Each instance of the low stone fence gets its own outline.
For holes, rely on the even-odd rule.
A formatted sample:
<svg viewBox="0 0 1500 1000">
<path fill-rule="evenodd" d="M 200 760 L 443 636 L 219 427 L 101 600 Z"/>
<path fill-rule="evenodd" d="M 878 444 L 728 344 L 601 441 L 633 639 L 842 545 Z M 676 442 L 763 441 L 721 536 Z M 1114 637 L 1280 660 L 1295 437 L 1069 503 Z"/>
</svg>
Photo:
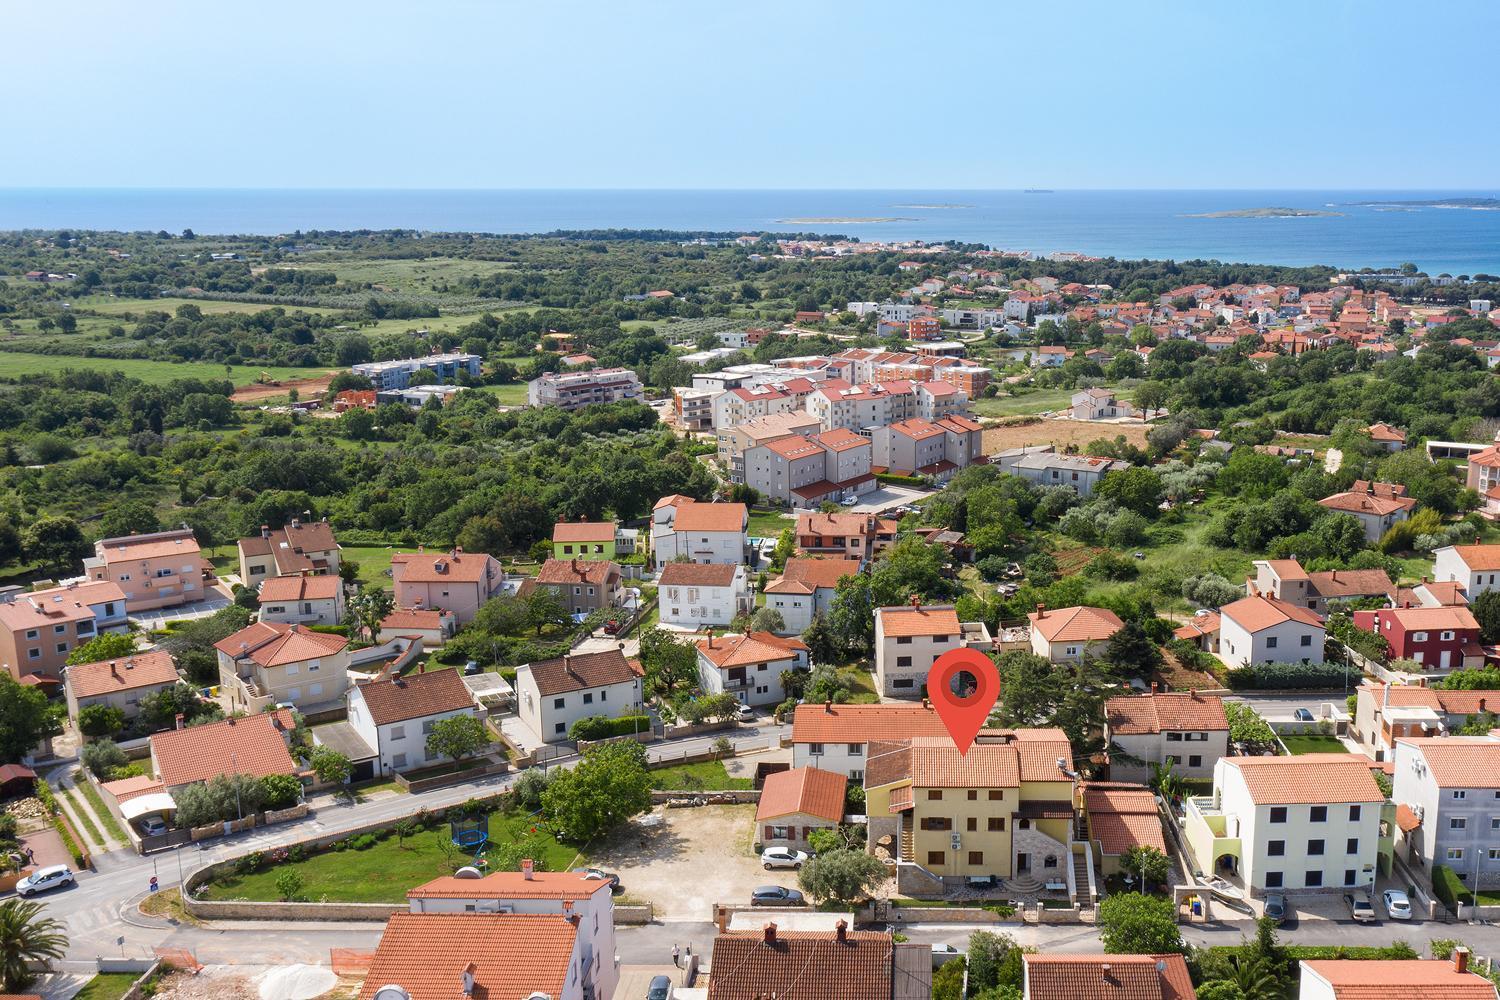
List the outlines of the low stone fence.
<svg viewBox="0 0 1500 1000">
<path fill-rule="evenodd" d="M 1020 911 L 1022 922 L 1046 925 L 1055 924 L 1074 924 L 1093 923 L 1094 911 L 1091 907 L 1085 911 L 1075 904 L 1067 907 L 1027 906 Z"/>
<path fill-rule="evenodd" d="M 739 726 L 736 719 L 727 719 L 714 722 L 706 722 L 694 724 L 676 724 L 664 727 L 665 739 L 675 739 L 735 729 Z"/>
<path fill-rule="evenodd" d="M 265 902 L 202 900 L 184 899 L 184 910 L 200 919 L 241 920 L 310 921 L 357 921 L 386 922 L 392 914 L 408 910 L 408 904 L 296 902 Z"/>
<path fill-rule="evenodd" d="M 762 793 L 758 790 L 670 790 L 666 791 L 654 790 L 650 793 L 652 804 L 661 804 L 679 800 L 698 800 L 691 804 L 754 804 L 759 802 Z"/>
<path fill-rule="evenodd" d="M 897 924 L 922 923 L 995 924 L 1005 922 L 1018 922 L 1021 918 L 1017 915 L 1003 917 L 994 911 L 972 907 L 912 907 L 890 906 L 889 911 L 892 922 Z"/>
<path fill-rule="evenodd" d="M 651 923 L 654 918 L 654 905 L 648 902 L 640 904 L 623 904 L 614 906 L 614 921 L 616 925 L 642 925 Z"/>
<path fill-rule="evenodd" d="M 485 763 L 479 763 L 474 766 L 460 770 L 451 771 L 427 777 L 410 778 L 400 773 L 395 774 L 395 780 L 410 792 L 416 793 L 444 787 L 505 770 L 507 766 L 504 761 L 492 759 Z"/>
</svg>

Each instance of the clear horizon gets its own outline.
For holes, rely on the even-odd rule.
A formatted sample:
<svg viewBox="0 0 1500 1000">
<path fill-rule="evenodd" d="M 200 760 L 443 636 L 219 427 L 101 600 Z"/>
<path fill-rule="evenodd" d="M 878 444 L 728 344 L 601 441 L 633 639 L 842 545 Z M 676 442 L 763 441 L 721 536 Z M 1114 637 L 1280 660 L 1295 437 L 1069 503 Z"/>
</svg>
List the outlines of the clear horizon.
<svg viewBox="0 0 1500 1000">
<path fill-rule="evenodd" d="M 439 187 L 374 185 L 306 186 L 122 185 L 0 185 L 0 191 L 209 191 L 224 192 L 247 191 L 374 191 L 429 192 L 706 192 L 710 193 L 757 192 L 991 192 L 1152 193 L 1194 192 L 1205 193 L 1357 193 L 1361 192 L 1462 194 L 1468 196 L 1489 192 L 1500 192 L 1500 184 L 1484 187 L 1390 187 L 1386 186 L 1271 188 L 1241 187 L 1046 187 L 896 187 L 874 186 L 817 187 L 767 186 L 758 187 L 556 186 Z"/>
</svg>

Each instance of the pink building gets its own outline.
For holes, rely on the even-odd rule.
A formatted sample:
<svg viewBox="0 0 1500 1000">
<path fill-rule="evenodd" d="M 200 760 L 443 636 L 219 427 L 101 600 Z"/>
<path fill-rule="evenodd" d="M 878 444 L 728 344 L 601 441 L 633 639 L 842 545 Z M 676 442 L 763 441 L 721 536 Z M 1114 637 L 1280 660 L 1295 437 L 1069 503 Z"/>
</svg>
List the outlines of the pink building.
<svg viewBox="0 0 1500 1000">
<path fill-rule="evenodd" d="M 109 581 L 119 586 L 132 612 L 140 612 L 203 600 L 215 579 L 211 569 L 202 557 L 200 549 L 191 529 L 185 527 L 166 531 L 96 541 L 95 555 L 84 560 L 84 571 L 90 581 Z"/>
<path fill-rule="evenodd" d="M 472 621 L 480 607 L 501 590 L 505 575 L 499 562 L 490 555 L 482 553 L 466 553 L 456 548 L 450 552 L 399 553 L 392 556 L 391 572 L 396 606 L 403 608 L 425 610 L 436 609 L 451 612 L 460 626 Z"/>
</svg>

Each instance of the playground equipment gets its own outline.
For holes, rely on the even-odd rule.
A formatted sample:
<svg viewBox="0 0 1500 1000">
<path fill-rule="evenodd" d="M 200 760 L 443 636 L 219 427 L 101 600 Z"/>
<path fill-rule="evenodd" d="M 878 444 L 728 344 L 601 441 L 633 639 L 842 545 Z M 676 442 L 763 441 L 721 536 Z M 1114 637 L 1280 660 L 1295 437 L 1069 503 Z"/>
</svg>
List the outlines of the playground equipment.
<svg viewBox="0 0 1500 1000">
<path fill-rule="evenodd" d="M 483 869 L 487 867 L 487 862 L 483 856 L 488 844 L 489 814 L 481 814 L 470 817 L 453 818 L 449 820 L 451 841 L 458 847 L 467 852 L 471 852 L 474 860 L 474 866 Z"/>
</svg>

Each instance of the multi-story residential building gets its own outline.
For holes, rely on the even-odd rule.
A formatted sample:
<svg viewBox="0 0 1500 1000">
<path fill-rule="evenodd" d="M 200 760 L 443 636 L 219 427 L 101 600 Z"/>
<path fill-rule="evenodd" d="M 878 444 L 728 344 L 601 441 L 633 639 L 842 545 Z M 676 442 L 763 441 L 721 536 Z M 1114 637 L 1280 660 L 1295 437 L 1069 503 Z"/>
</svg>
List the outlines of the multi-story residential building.
<svg viewBox="0 0 1500 1000">
<path fill-rule="evenodd" d="M 791 410 L 750 419 L 741 424 L 721 426 L 716 432 L 718 460 L 733 482 L 742 482 L 744 478 L 743 456 L 747 451 L 785 438 L 815 434 L 820 430 L 818 419 L 802 410 Z"/>
<path fill-rule="evenodd" d="M 1472 717 L 1500 709 L 1500 690 L 1469 689 L 1451 690 L 1424 685 L 1390 685 L 1369 680 L 1357 688 L 1353 736 L 1372 760 L 1389 760 L 1397 739 L 1441 737 L 1462 728 Z"/>
<path fill-rule="evenodd" d="M 338 575 L 341 550 L 327 521 L 304 521 L 294 517 L 286 526 L 275 530 L 262 525 L 259 535 L 239 540 L 237 544 L 240 580 L 247 586 L 253 587 L 262 580 L 273 576 Z"/>
<path fill-rule="evenodd" d="M 896 533 L 900 525 L 894 518 L 883 518 L 873 514 L 800 514 L 797 518 L 797 551 L 805 555 L 841 556 L 866 561 L 874 558 L 896 543 Z"/>
<path fill-rule="evenodd" d="M 675 422 L 680 429 L 697 432 L 704 432 L 714 430 L 714 401 L 723 391 L 711 388 L 675 387 L 673 391 L 673 406 Z"/>
<path fill-rule="evenodd" d="M 717 429 L 738 425 L 759 417 L 803 410 L 806 401 L 815 388 L 815 383 L 803 376 L 789 379 L 733 388 L 718 395 L 713 401 L 713 426 Z"/>
<path fill-rule="evenodd" d="M 610 561 L 617 558 L 617 542 L 618 528 L 616 522 L 559 522 L 555 524 L 552 538 L 554 559 L 584 558 Z"/>
<path fill-rule="evenodd" d="M 598 1000 L 610 997 L 617 987 L 619 971 L 616 961 L 613 894 L 609 882 L 578 872 L 536 872 L 534 864 L 523 864 L 520 872 L 493 872 L 480 879 L 440 876 L 407 892 L 410 913 L 463 914 L 549 915 L 566 919 L 576 916 L 577 935 L 588 938 L 583 952 L 594 957 L 588 965 L 596 971 L 592 981 L 585 979 L 584 997 L 591 993 Z M 520 952 L 508 956 L 508 962 L 524 963 L 527 956 Z M 476 1000 L 483 995 L 496 1000 L 507 993 L 474 993 Z M 476 978 L 476 991 L 481 985 L 496 986 Z M 529 995 L 524 992 L 515 992 L 516 998 Z M 424 1000 L 414 995 L 412 1000 Z"/>
<path fill-rule="evenodd" d="M 841 578 L 859 574 L 862 559 L 791 557 L 787 561 L 782 574 L 765 587 L 765 606 L 782 614 L 784 634 L 800 634 L 808 628 L 814 615 L 826 613 Z"/>
<path fill-rule="evenodd" d="M 1111 471 L 1129 469 L 1129 463 L 1116 459 L 1059 454 L 1050 445 L 1014 449 L 995 455 L 992 460 L 1005 472 L 1012 473 L 1040 486 L 1070 486 L 1082 497 L 1087 497 L 1103 476 Z"/>
<path fill-rule="evenodd" d="M 1333 959 L 1300 961 L 1298 1000 L 1358 1000 L 1394 996 L 1442 1000 L 1497 1000 L 1496 984 L 1468 967 L 1469 949 L 1461 946 L 1455 948 L 1451 960 L 1394 959 L 1351 961 Z"/>
<path fill-rule="evenodd" d="M 1023 968 L 1022 996 L 1027 1000 L 1179 1000 L 1196 1000 L 1196 995 L 1184 957 L 1180 954 L 1106 955 L 1043 954 L 1022 954 Z"/>
<path fill-rule="evenodd" d="M 11 600 L 0 602 L 0 666 L 15 680 L 34 678 L 37 683 L 48 685 L 60 682 L 63 668 L 72 650 L 98 636 L 101 632 L 122 629 L 127 623 L 127 608 L 124 593 L 116 583 L 106 582 L 78 583 L 15 595 Z"/>
<path fill-rule="evenodd" d="M 1369 598 L 1393 599 L 1397 589 L 1384 569 L 1338 570 L 1308 573 L 1295 558 L 1274 560 L 1258 560 L 1253 563 L 1256 573 L 1253 583 L 1255 590 L 1268 596 L 1321 613 L 1326 613 L 1330 601 L 1351 601 Z"/>
<path fill-rule="evenodd" d="M 103 705 L 121 710 L 126 720 L 139 715 L 141 699 L 176 686 L 180 679 L 171 655 L 161 650 L 153 650 L 111 660 L 71 665 L 64 668 L 64 687 L 69 717 L 77 726 L 79 711 L 92 705 Z"/>
<path fill-rule="evenodd" d="M 715 625 L 727 625 L 738 616 L 754 609 L 744 565 L 739 563 L 691 563 L 671 562 L 663 566 L 657 580 L 656 594 L 663 622 L 685 628 L 698 629 Z"/>
<path fill-rule="evenodd" d="M 1122 781 L 1147 781 L 1153 776 L 1155 765 L 1162 765 L 1171 757 L 1174 772 L 1187 779 L 1204 780 L 1212 778 L 1217 761 L 1228 753 L 1229 726 L 1220 698 L 1195 692 L 1181 693 L 1156 692 L 1154 683 L 1150 694 L 1110 698 L 1105 705 L 1105 745 L 1110 748 L 1110 778 Z"/>
<path fill-rule="evenodd" d="M 909 892 L 919 886 L 928 893 L 970 877 L 1029 878 L 1074 889 L 1074 779 L 1071 745 L 1059 729 L 981 730 L 966 754 L 960 754 L 949 735 L 871 743 L 864 779 L 869 843 L 873 846 L 888 837 L 895 849 L 898 889 Z"/>
<path fill-rule="evenodd" d="M 1055 663 L 1079 662 L 1087 656 L 1101 656 L 1110 638 L 1123 627 L 1123 622 L 1115 613 L 1107 609 L 1083 606 L 1049 610 L 1043 605 L 1038 605 L 1037 610 L 1028 614 L 1030 646 L 1033 652 Z"/>
<path fill-rule="evenodd" d="M 1445 546 L 1434 550 L 1433 578 L 1435 582 L 1453 582 L 1461 587 L 1468 602 L 1473 603 L 1479 595 L 1500 585 L 1500 544 L 1477 544 L 1469 545 Z"/>
<path fill-rule="evenodd" d="M 750 632 L 717 636 L 710 630 L 708 637 L 696 643 L 699 678 L 704 691 L 709 694 L 731 693 L 744 704 L 753 706 L 778 705 L 786 699 L 780 675 L 786 671 L 807 669 L 809 665 L 808 647 L 795 637 L 779 637 L 770 632 Z"/>
<path fill-rule="evenodd" d="M 929 701 L 918 703 L 840 704 L 831 703 L 798 705 L 793 716 L 793 768 L 811 767 L 842 774 L 855 783 L 863 781 L 870 743 L 922 736 L 937 737 L 947 735 L 946 727 Z"/>
<path fill-rule="evenodd" d="M 1072 416 L 1078 420 L 1110 420 L 1139 417 L 1141 413 L 1135 407 L 1119 399 L 1114 390 L 1099 388 L 1090 388 L 1074 393 L 1070 400 Z"/>
<path fill-rule="evenodd" d="M 712 965 L 706 993 L 707 1000 L 761 1000 L 772 997 L 837 997 L 841 1000 L 925 1000 L 932 996 L 932 954 L 929 945 L 895 940 L 890 932 L 852 931 L 845 918 L 837 918 L 832 929 L 781 929 L 777 924 L 799 919 L 788 914 L 769 921 L 755 930 L 733 930 L 716 935 L 712 947 Z"/>
<path fill-rule="evenodd" d="M 205 561 L 191 529 L 185 527 L 161 532 L 100 540 L 95 543 L 95 556 L 83 560 L 84 572 L 91 582 L 109 581 L 119 586 L 132 612 L 139 612 L 199 601 L 205 598 L 206 585 L 214 581 L 212 570 Z"/>
<path fill-rule="evenodd" d="M 1485 663 L 1485 652 L 1480 643 L 1480 626 L 1473 614 L 1464 606 L 1446 607 L 1398 607 L 1356 611 L 1353 616 L 1356 627 L 1376 634 L 1387 640 L 1392 658 L 1417 661 L 1425 671 L 1444 672 L 1459 668 L 1478 668 Z"/>
<path fill-rule="evenodd" d="M 1312 663 L 1323 663 L 1325 632 L 1322 619 L 1317 613 L 1286 601 L 1256 593 L 1220 608 L 1220 650 L 1223 659 L 1232 666 L 1244 666 L 1265 662 L 1292 663 L 1305 660 Z"/>
<path fill-rule="evenodd" d="M 517 671 L 515 686 L 518 713 L 521 721 L 542 743 L 565 741 L 572 723 L 593 716 L 615 717 L 639 712 L 641 707 L 641 675 L 617 648 L 596 653 L 576 654 L 520 666 Z"/>
<path fill-rule="evenodd" d="M 352 373 L 369 379 L 376 391 L 405 389 L 410 386 L 411 376 L 419 371 L 428 371 L 435 375 L 439 383 L 451 383 L 457 380 L 460 372 L 476 378 L 481 375 L 481 356 L 463 353 L 446 353 L 406 359 L 363 363 L 352 366 Z"/>
<path fill-rule="evenodd" d="M 1356 481 L 1350 491 L 1335 494 L 1318 501 L 1319 505 L 1329 510 L 1352 515 L 1360 521 L 1369 542 L 1376 542 L 1394 525 L 1407 519 L 1417 500 L 1406 495 L 1406 486 L 1398 484 Z"/>
<path fill-rule="evenodd" d="M 1215 767 L 1212 795 L 1189 798 L 1186 803 L 1185 836 L 1191 860 L 1203 873 L 1228 875 L 1257 897 L 1267 892 L 1320 892 L 1372 886 L 1379 866 L 1387 872 L 1391 857 L 1382 848 L 1382 807 L 1385 801 L 1365 757 L 1340 753 L 1316 753 L 1285 757 L 1223 757 Z"/>
<path fill-rule="evenodd" d="M 1398 737 L 1395 742 L 1392 800 L 1402 812 L 1397 823 L 1402 835 L 1399 848 L 1406 863 L 1417 865 L 1430 877 L 1434 864 L 1447 865 L 1469 889 L 1491 889 L 1500 884 L 1500 760 L 1500 740 L 1492 736 L 1445 736 L 1441 737 Z"/>
<path fill-rule="evenodd" d="M 624 368 L 605 368 L 580 371 L 545 374 L 527 384 L 528 404 L 532 406 L 550 406 L 570 411 L 596 404 L 640 400 L 643 394 L 642 386 L 635 372 Z"/>
<path fill-rule="evenodd" d="M 825 501 L 837 501 L 846 497 L 862 495 L 876 489 L 877 483 L 871 468 L 871 442 L 847 429 L 836 429 L 811 436 L 789 436 L 746 450 L 732 475 L 743 477 L 734 479 L 757 490 L 764 498 L 777 503 L 814 508 Z"/>
<path fill-rule="evenodd" d="M 310 631 L 301 625 L 258 621 L 216 643 L 221 689 L 231 711 L 257 713 L 272 705 L 293 705 L 306 714 L 342 700 L 347 687 L 350 662 L 349 640 L 343 636 Z"/>
<path fill-rule="evenodd" d="M 756 840 L 762 850 L 775 847 L 808 850 L 810 837 L 815 830 L 837 827 L 843 820 L 848 778 L 841 773 L 810 767 L 801 767 L 766 775 L 756 814 Z"/>
<path fill-rule="evenodd" d="M 479 608 L 502 590 L 506 576 L 498 560 L 486 553 L 466 553 L 456 548 L 448 552 L 395 553 L 391 559 L 391 573 L 395 602 L 398 607 L 422 610 L 436 609 L 452 613 L 461 626 L 472 621 Z"/>
<path fill-rule="evenodd" d="M 441 670 L 432 672 L 418 672 L 385 680 L 351 686 L 347 692 L 347 723 L 369 751 L 368 758 L 349 757 L 356 764 L 362 759 L 371 759 L 373 776 L 381 776 L 430 764 L 442 759 L 442 755 L 428 752 L 426 742 L 438 722 L 461 715 L 478 716 L 473 697 L 458 670 Z"/>
<path fill-rule="evenodd" d="M 550 591 L 569 613 L 576 616 L 623 605 L 625 597 L 619 564 L 606 560 L 572 559 L 547 559 L 533 578 L 523 582 L 519 590 L 520 595 L 525 597 L 539 590 Z"/>
<path fill-rule="evenodd" d="M 318 576 L 278 576 L 263 580 L 257 593 L 260 604 L 258 616 L 261 621 L 308 625 L 337 625 L 343 621 L 346 609 L 343 580 L 337 575 Z"/>
<path fill-rule="evenodd" d="M 984 622 L 960 622 L 953 605 L 922 605 L 914 598 L 910 605 L 876 608 L 874 612 L 875 675 L 878 690 L 883 696 L 916 697 L 924 692 L 927 675 L 936 659 L 951 650 L 966 647 L 987 651 L 993 649 L 993 641 Z"/>
<path fill-rule="evenodd" d="M 651 527 L 652 552 L 655 565 L 659 567 L 680 558 L 695 563 L 745 563 L 748 552 L 748 507 L 742 503 L 700 503 L 688 497 L 673 495 L 660 499 L 653 508 Z"/>
</svg>

